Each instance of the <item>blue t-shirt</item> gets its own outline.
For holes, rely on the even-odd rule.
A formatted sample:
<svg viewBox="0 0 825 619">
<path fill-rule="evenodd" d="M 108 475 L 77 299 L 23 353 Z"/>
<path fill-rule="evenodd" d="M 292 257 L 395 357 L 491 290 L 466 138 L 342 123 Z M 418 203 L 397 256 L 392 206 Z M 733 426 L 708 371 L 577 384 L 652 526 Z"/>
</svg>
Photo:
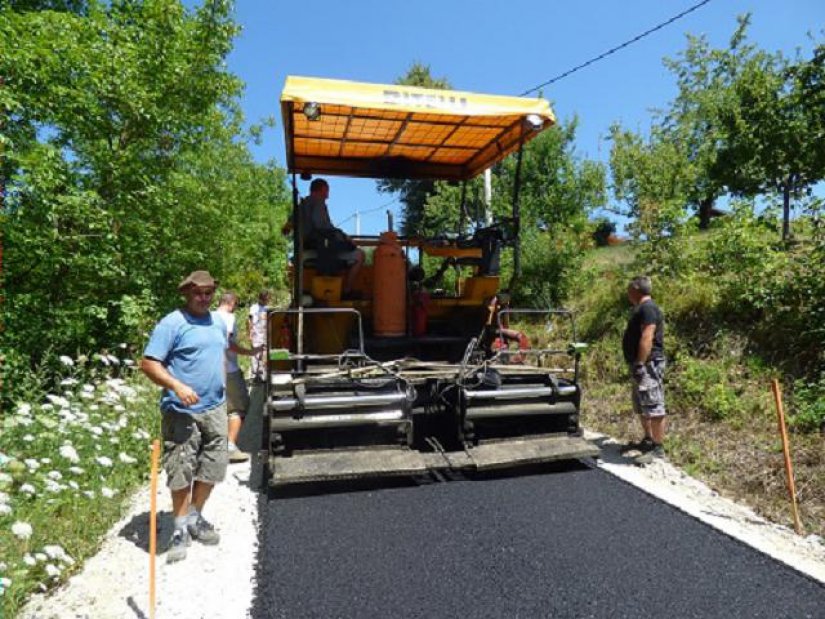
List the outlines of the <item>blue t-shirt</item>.
<svg viewBox="0 0 825 619">
<path fill-rule="evenodd" d="M 170 374 L 194 390 L 200 399 L 192 408 L 184 406 L 173 391 L 166 389 L 162 391 L 160 407 L 164 411 L 202 413 L 224 402 L 225 392 L 224 356 L 227 345 L 227 327 L 216 311 L 200 317 L 191 315 L 183 310 L 176 310 L 163 318 L 156 326 L 144 351 L 144 356 L 160 361 Z"/>
</svg>

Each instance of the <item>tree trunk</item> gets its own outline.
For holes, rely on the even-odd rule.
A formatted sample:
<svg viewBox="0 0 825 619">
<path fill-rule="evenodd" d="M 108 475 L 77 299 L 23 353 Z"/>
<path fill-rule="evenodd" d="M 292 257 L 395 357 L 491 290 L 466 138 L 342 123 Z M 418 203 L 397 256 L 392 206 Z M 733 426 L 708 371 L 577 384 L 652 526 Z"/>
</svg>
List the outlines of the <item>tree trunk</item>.
<svg viewBox="0 0 825 619">
<path fill-rule="evenodd" d="M 783 220 L 782 237 L 783 241 L 788 241 L 790 237 L 790 198 L 792 186 L 792 177 L 790 174 L 783 186 Z"/>
<path fill-rule="evenodd" d="M 709 228 L 711 217 L 711 213 L 715 202 L 714 198 L 711 197 L 700 200 L 698 207 L 699 227 L 701 230 L 705 230 Z"/>
</svg>

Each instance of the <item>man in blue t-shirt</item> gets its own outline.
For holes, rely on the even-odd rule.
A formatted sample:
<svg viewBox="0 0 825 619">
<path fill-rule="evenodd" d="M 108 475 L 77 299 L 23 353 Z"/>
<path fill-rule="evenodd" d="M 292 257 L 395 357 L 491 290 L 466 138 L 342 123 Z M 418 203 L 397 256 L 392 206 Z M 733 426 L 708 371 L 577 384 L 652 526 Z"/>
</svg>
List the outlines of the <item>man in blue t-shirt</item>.
<svg viewBox="0 0 825 619">
<path fill-rule="evenodd" d="M 647 276 L 638 276 L 631 281 L 627 290 L 628 298 L 634 308 L 624 333 L 622 345 L 624 358 L 630 369 L 632 381 L 632 395 L 634 411 L 639 415 L 645 436 L 641 441 L 630 443 L 621 451 L 627 454 L 639 452 L 634 461 L 639 464 L 649 464 L 655 459 L 664 458 L 664 442 L 666 427 L 666 414 L 663 382 L 665 367 L 664 342 L 664 315 L 652 298 L 652 284 Z"/>
<path fill-rule="evenodd" d="M 224 480 L 227 464 L 227 418 L 225 400 L 224 356 L 227 343 L 227 328 L 219 314 L 209 310 L 217 283 L 207 271 L 193 271 L 177 288 L 185 298 L 185 306 L 165 316 L 156 326 L 144 351 L 141 368 L 150 380 L 163 388 L 160 403 L 162 413 L 163 463 L 172 497 L 175 526 L 167 554 L 167 562 L 174 562 L 185 558 L 190 537 L 211 545 L 219 543 L 220 536 L 201 513 L 215 483 Z"/>
</svg>

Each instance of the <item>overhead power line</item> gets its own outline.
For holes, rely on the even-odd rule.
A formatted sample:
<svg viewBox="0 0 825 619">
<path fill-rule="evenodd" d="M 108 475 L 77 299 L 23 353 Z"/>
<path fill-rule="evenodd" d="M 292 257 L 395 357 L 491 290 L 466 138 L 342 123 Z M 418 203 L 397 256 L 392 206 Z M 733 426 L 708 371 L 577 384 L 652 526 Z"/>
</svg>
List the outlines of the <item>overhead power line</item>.
<svg viewBox="0 0 825 619">
<path fill-rule="evenodd" d="M 589 60 L 570 69 L 530 89 L 523 92 L 518 96 L 525 96 L 555 82 L 560 80 L 628 46 L 661 29 L 709 3 L 712 0 L 703 0 L 665 21 L 626 41 Z"/>
<path fill-rule="evenodd" d="M 395 198 L 379 206 L 363 211 L 357 211 L 341 221 L 336 225 L 340 226 L 359 215 L 363 216 L 364 215 L 372 213 L 385 208 L 397 202 L 399 199 Z"/>
</svg>

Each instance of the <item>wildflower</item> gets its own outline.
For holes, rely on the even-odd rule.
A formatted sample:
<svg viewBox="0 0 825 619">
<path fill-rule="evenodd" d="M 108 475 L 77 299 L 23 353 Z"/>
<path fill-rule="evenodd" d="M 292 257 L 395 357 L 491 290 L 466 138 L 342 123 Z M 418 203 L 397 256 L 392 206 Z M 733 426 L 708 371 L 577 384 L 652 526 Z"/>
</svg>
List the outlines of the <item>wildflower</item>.
<svg viewBox="0 0 825 619">
<path fill-rule="evenodd" d="M 119 444 L 119 438 L 115 436 L 114 436 L 110 438 L 110 444 L 116 445 Z"/>
<path fill-rule="evenodd" d="M 94 459 L 98 462 L 97 463 L 104 467 L 108 467 L 107 468 L 112 466 L 113 462 L 109 457 L 105 456 L 99 456 Z"/>
<path fill-rule="evenodd" d="M 85 473 L 85 470 L 82 468 L 77 466 L 73 466 L 69 468 L 70 472 L 77 475 L 81 475 Z"/>
<path fill-rule="evenodd" d="M 60 456 L 68 460 L 73 463 L 77 463 L 80 459 L 78 454 L 74 447 L 70 445 L 64 445 L 60 447 L 59 452 Z"/>
<path fill-rule="evenodd" d="M 23 562 L 30 567 L 36 565 L 36 561 L 34 557 L 30 554 L 26 553 L 23 558 Z"/>
<path fill-rule="evenodd" d="M 79 394 L 82 399 L 84 399 L 89 400 L 94 398 L 94 396 L 93 391 L 83 391 Z"/>
<path fill-rule="evenodd" d="M 105 486 L 101 488 L 101 495 L 106 498 L 111 498 L 115 495 L 115 491 Z"/>
<path fill-rule="evenodd" d="M 32 425 L 34 422 L 33 418 L 27 417 L 18 417 L 16 420 L 19 425 L 26 426 Z"/>
<path fill-rule="evenodd" d="M 47 479 L 44 484 L 44 488 L 47 492 L 56 493 L 62 491 L 65 487 L 53 480 Z"/>
<path fill-rule="evenodd" d="M 52 404 L 59 406 L 62 408 L 67 408 L 71 405 L 64 397 L 53 394 L 47 394 L 46 397 Z"/>
<path fill-rule="evenodd" d="M 48 560 L 48 559 L 47 555 L 41 552 L 35 553 L 35 559 L 39 562 L 44 562 Z"/>
<path fill-rule="evenodd" d="M 51 470 L 47 475 L 49 479 L 56 481 L 58 481 L 62 479 L 62 475 L 59 471 L 55 470 Z"/>
<path fill-rule="evenodd" d="M 109 360 L 105 355 L 96 354 L 95 353 L 94 358 L 98 360 L 104 365 L 108 367 L 110 365 L 110 361 Z"/>
<path fill-rule="evenodd" d="M 78 490 L 79 488 L 79 484 L 76 482 L 72 480 L 71 479 L 68 483 L 69 487 L 70 487 L 74 490 Z"/>
<path fill-rule="evenodd" d="M 25 416 L 30 414 L 31 410 L 31 404 L 27 403 L 19 403 L 16 410 L 17 415 Z"/>
<path fill-rule="evenodd" d="M 106 356 L 110 362 L 114 365 L 120 365 L 120 359 L 117 357 L 113 355 L 109 354 L 110 355 L 106 355 Z"/>
<path fill-rule="evenodd" d="M 23 436 L 23 440 L 27 442 L 33 442 L 35 441 L 35 437 L 34 436 L 30 434 L 27 434 Z"/>
<path fill-rule="evenodd" d="M 65 355 L 61 355 L 59 358 L 60 362 L 64 365 L 70 367 L 74 366 L 74 360 L 70 357 Z"/>
<path fill-rule="evenodd" d="M 7 567 L 7 564 L 4 562 L 0 562 L 0 572 L 6 571 Z"/>
<path fill-rule="evenodd" d="M 32 496 L 36 494 L 36 492 L 35 487 L 28 483 L 25 483 L 20 486 L 19 490 L 23 493 Z"/>
<path fill-rule="evenodd" d="M 51 464 L 51 459 L 47 457 L 44 457 L 40 459 L 40 463 L 43 464 Z"/>
<path fill-rule="evenodd" d="M 137 462 L 137 459 L 123 452 L 120 452 L 119 456 L 119 460 L 124 463 L 127 464 L 133 464 Z"/>
<path fill-rule="evenodd" d="M 51 577 L 55 577 L 59 576 L 61 572 L 60 568 L 52 564 L 46 564 L 45 569 L 47 575 Z"/>
<path fill-rule="evenodd" d="M 71 377 L 61 380 L 60 385 L 63 386 L 72 386 L 77 385 L 79 381 L 74 378 Z"/>
<path fill-rule="evenodd" d="M 1 452 L 0 453 L 0 466 L 1 466 L 7 463 L 10 459 L 7 455 Z"/>
<path fill-rule="evenodd" d="M 82 390 L 82 391 L 90 393 L 95 391 L 95 386 L 87 383 L 83 385 Z"/>
<path fill-rule="evenodd" d="M 95 498 L 95 494 L 94 491 L 88 490 L 84 491 L 83 490 L 83 494 L 88 497 L 88 498 L 93 499 Z"/>
<path fill-rule="evenodd" d="M 47 411 L 51 410 L 55 407 L 54 406 L 51 402 L 47 402 L 40 405 L 41 410 Z"/>
<path fill-rule="evenodd" d="M 26 540 L 32 535 L 33 531 L 31 525 L 25 522 L 17 521 L 12 525 L 11 529 L 13 534 L 20 539 Z"/>
<path fill-rule="evenodd" d="M 6 577 L 0 577 L 0 594 L 2 594 L 3 590 L 4 590 L 10 587 L 12 583 L 11 579 L 10 579 Z"/>
<path fill-rule="evenodd" d="M 49 558 L 54 559 L 62 559 L 66 554 L 64 549 L 59 545 L 47 545 L 43 547 L 43 551 L 46 553 Z"/>
<path fill-rule="evenodd" d="M 32 471 L 37 470 L 40 466 L 40 464 L 38 460 L 31 458 L 24 460 L 24 464 Z M 24 439 L 25 441 L 25 436 Z"/>
<path fill-rule="evenodd" d="M 0 516 L 6 516 L 11 514 L 13 510 L 11 506 L 5 503 L 0 503 Z"/>
<path fill-rule="evenodd" d="M 123 361 L 123 365 L 128 366 L 126 367 L 134 366 L 134 361 L 130 359 L 124 359 Z"/>
<path fill-rule="evenodd" d="M 114 410 L 118 412 L 122 412 L 125 411 L 125 407 L 123 405 L 119 404 L 118 404 L 114 406 Z"/>
<path fill-rule="evenodd" d="M 95 435 L 96 436 L 101 436 L 103 433 L 103 429 L 98 426 L 91 426 L 90 429 L 91 433 Z"/>
<path fill-rule="evenodd" d="M 4 487 L 2 486 L 9 484 L 14 480 L 10 474 L 4 472 L 0 472 L 0 487 Z M 0 502 L 2 502 L 3 493 L 0 491 Z"/>
</svg>

